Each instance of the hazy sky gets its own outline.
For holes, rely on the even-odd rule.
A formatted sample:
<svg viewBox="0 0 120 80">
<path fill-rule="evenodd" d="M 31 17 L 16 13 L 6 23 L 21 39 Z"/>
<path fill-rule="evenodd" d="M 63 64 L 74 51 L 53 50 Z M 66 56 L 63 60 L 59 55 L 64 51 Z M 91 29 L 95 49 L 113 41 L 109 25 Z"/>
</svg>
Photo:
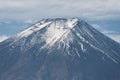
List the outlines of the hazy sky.
<svg viewBox="0 0 120 80">
<path fill-rule="evenodd" d="M 100 31 L 114 39 L 120 42 L 120 0 L 0 0 L 0 42 L 8 37 L 13 35 L 20 31 L 26 27 L 34 23 L 39 20 L 43 19 L 44 18 L 56 18 L 60 17 L 67 18 L 77 17 L 88 22 L 88 23 L 92 25 Z"/>
</svg>

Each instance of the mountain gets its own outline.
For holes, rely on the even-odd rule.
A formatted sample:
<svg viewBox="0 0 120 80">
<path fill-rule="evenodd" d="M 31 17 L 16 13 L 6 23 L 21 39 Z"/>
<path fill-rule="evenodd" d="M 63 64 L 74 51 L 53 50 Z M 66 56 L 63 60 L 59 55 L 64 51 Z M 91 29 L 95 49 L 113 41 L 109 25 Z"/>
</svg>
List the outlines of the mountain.
<svg viewBox="0 0 120 80">
<path fill-rule="evenodd" d="M 0 80 L 120 80 L 120 44 L 109 38 L 101 33 L 85 22 L 77 18 L 67 19 L 59 18 L 55 18 L 57 19 L 44 19 L 34 25 L 31 26 L 12 37 L 0 43 Z"/>
</svg>

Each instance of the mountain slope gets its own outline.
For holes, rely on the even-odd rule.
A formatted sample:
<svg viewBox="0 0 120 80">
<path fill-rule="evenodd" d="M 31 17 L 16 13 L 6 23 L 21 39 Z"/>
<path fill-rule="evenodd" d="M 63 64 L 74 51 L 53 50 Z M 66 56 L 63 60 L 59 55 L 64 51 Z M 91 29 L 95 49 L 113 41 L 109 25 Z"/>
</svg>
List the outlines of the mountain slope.
<svg viewBox="0 0 120 80">
<path fill-rule="evenodd" d="M 120 80 L 120 49 L 120 45 L 116 42 L 107 37 L 95 29 L 85 22 L 76 18 L 68 19 L 56 18 L 58 19 L 45 19 L 30 27 L 21 32 L 5 41 L 1 43 L 0 44 L 0 80 Z"/>
</svg>

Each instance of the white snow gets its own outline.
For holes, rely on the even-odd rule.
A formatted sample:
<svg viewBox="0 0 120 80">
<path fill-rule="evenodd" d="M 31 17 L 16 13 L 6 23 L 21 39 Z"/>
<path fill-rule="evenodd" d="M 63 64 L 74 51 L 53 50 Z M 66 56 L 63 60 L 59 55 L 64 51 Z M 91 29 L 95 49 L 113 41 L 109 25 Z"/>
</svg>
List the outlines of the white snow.
<svg viewBox="0 0 120 80">
<path fill-rule="evenodd" d="M 78 57 L 80 57 L 80 52 L 79 54 L 78 49 L 75 48 L 76 54 L 77 52 Z"/>
<path fill-rule="evenodd" d="M 37 31 L 50 24 L 52 22 L 46 22 L 43 24 L 37 23 L 37 24 L 23 31 L 18 34 L 17 35 L 18 38 L 26 37 L 32 34 L 32 33 Z"/>
<path fill-rule="evenodd" d="M 77 19 L 72 19 L 70 20 L 69 18 L 67 21 L 63 21 L 62 20 L 57 22 L 57 21 L 52 23 L 52 24 L 51 23 L 46 32 L 44 35 L 42 35 L 42 37 L 46 41 L 46 44 L 48 44 L 48 45 L 53 45 L 55 42 L 58 41 L 60 38 L 62 42 L 62 39 L 65 39 L 65 37 L 69 37 L 67 36 L 70 31 L 72 27 L 73 28 L 77 22 L 78 20 Z M 63 40 L 63 43 L 64 43 L 64 40 Z M 67 39 L 68 40 L 68 38 Z M 64 38 L 63 37 L 64 37 Z"/>
<path fill-rule="evenodd" d="M 53 43 L 60 38 L 63 34 L 68 33 L 66 32 L 70 30 L 69 29 L 73 28 L 77 23 L 78 19 L 76 18 L 72 18 L 74 19 L 69 19 L 66 21 L 62 20 L 58 21 L 52 21 L 54 20 L 49 21 L 43 20 L 39 23 L 35 24 L 34 26 L 30 27 L 23 31 L 16 35 L 18 36 L 15 37 L 19 38 L 26 37 L 30 35 L 35 32 L 36 32 L 45 27 L 49 25 L 50 25 L 48 29 L 44 35 L 42 36 L 44 40 L 45 38 L 46 42 L 47 43 L 51 43 L 52 42 Z"/>
<path fill-rule="evenodd" d="M 80 45 L 83 52 L 85 51 L 84 46 L 83 44 L 79 42 Z"/>
<path fill-rule="evenodd" d="M 72 28 L 77 24 L 78 20 L 77 18 L 72 18 L 74 19 L 68 19 L 67 24 L 68 27 L 71 28 Z"/>
</svg>

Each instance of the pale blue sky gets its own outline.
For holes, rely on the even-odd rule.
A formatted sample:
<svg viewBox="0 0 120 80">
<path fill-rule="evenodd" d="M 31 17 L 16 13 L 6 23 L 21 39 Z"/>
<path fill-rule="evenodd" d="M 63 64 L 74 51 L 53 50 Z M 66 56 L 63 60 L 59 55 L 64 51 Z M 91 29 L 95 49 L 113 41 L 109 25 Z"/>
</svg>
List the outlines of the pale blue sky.
<svg viewBox="0 0 120 80">
<path fill-rule="evenodd" d="M 120 4 L 120 0 L 0 0 L 0 41 L 5 39 L 13 35 L 34 23 L 44 18 L 59 18 L 57 17 L 68 18 L 77 17 L 83 20 L 84 20 L 106 35 L 107 35 L 117 41 L 120 42 Z"/>
</svg>

